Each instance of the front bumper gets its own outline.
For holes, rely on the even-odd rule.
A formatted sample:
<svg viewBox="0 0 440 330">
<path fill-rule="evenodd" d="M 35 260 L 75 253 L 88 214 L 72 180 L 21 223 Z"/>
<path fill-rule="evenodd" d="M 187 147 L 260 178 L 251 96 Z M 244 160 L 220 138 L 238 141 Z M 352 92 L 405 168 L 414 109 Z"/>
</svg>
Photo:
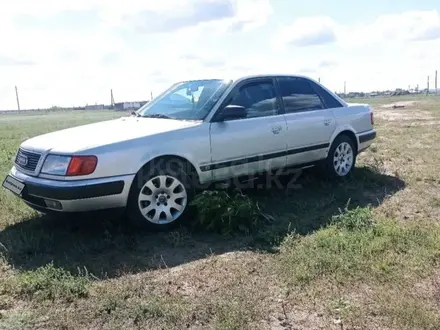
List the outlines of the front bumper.
<svg viewBox="0 0 440 330">
<path fill-rule="evenodd" d="M 65 212 L 81 212 L 106 209 L 111 208 L 118 208 L 126 206 L 130 188 L 135 175 L 129 175 L 95 179 L 72 181 L 62 181 L 52 180 L 35 177 L 30 176 L 21 172 L 14 166 L 8 174 L 25 185 L 25 186 L 20 196 L 26 203 L 38 209 L 43 209 Z"/>
</svg>

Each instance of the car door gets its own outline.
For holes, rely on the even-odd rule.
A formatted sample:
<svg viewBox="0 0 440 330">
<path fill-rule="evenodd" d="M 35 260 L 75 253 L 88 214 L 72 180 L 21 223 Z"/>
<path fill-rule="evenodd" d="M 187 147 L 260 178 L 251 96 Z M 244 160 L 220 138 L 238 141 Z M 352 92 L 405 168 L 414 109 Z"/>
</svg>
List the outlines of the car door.
<svg viewBox="0 0 440 330">
<path fill-rule="evenodd" d="M 212 122 L 210 128 L 211 150 L 211 164 L 204 168 L 211 170 L 214 180 L 221 180 L 244 175 L 252 174 L 262 171 L 286 166 L 286 130 L 287 126 L 284 117 L 281 112 L 280 101 L 275 88 L 275 82 L 273 78 L 249 79 L 237 85 L 223 103 L 219 110 L 220 112 L 226 105 L 238 105 L 246 108 L 246 118 L 216 122 Z"/>
<path fill-rule="evenodd" d="M 287 126 L 287 166 L 312 162 L 326 157 L 328 150 L 331 137 L 336 127 L 336 121 L 333 113 L 321 96 L 314 85 L 313 81 L 300 77 L 278 77 L 277 82 L 280 92 L 283 104 Z"/>
</svg>

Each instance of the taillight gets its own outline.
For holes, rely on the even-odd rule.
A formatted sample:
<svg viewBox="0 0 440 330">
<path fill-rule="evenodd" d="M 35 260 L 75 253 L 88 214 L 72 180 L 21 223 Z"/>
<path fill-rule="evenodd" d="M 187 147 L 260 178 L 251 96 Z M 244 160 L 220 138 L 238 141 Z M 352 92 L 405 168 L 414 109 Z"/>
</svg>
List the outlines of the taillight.
<svg viewBox="0 0 440 330">
<path fill-rule="evenodd" d="M 72 176 L 87 175 L 92 173 L 95 171 L 97 164 L 97 157 L 95 156 L 73 156 L 70 161 L 66 174 L 68 176 Z"/>
<path fill-rule="evenodd" d="M 372 111 L 371 110 L 370 115 L 371 125 L 374 126 L 374 116 Z"/>
</svg>

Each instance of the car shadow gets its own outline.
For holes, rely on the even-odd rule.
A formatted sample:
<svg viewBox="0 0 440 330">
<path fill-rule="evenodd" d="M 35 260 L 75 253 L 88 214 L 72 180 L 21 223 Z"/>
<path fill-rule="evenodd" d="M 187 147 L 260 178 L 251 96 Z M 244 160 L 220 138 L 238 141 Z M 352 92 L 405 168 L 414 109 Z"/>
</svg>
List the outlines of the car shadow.
<svg viewBox="0 0 440 330">
<path fill-rule="evenodd" d="M 249 188 L 242 189 L 243 193 L 255 199 L 266 206 L 264 210 L 278 219 L 284 219 L 284 221 L 275 221 L 272 227 L 273 231 L 277 228 L 284 232 L 287 224 L 292 232 L 302 235 L 306 235 L 328 224 L 334 215 L 340 214 L 346 208 L 350 209 L 369 206 L 378 207 L 385 200 L 406 187 L 405 182 L 399 177 L 381 173 L 369 167 L 355 168 L 353 175 L 348 178 L 337 180 L 331 180 L 319 176 L 318 172 L 313 169 L 303 171 L 298 179 L 296 175 L 279 176 L 280 185 L 273 184 L 271 190 L 260 189 L 258 182 Z M 262 187 L 272 180 L 262 178 Z"/>
<path fill-rule="evenodd" d="M 405 187 L 405 183 L 397 177 L 379 173 L 366 167 L 356 169 L 351 178 L 337 183 L 322 179 L 311 173 L 305 173 L 292 184 L 292 175 L 280 176 L 280 184 L 267 184 L 266 179 L 260 177 L 251 185 L 241 187 L 241 191 L 256 201 L 265 212 L 271 214 L 276 221 L 251 235 L 226 236 L 218 234 L 196 231 L 184 227 L 168 232 L 157 233 L 135 230 L 111 212 L 97 213 L 59 219 L 43 215 L 25 219 L 9 226 L 0 232 L 0 252 L 14 269 L 33 270 L 50 263 L 75 273 L 80 269 L 85 270 L 99 278 L 113 278 L 125 274 L 160 268 L 173 267 L 204 258 L 209 255 L 254 249 L 276 250 L 285 235 L 292 230 L 299 234 L 305 235 L 328 224 L 333 215 L 337 214 L 348 204 L 350 208 L 371 205 L 376 208 L 387 198 Z"/>
</svg>

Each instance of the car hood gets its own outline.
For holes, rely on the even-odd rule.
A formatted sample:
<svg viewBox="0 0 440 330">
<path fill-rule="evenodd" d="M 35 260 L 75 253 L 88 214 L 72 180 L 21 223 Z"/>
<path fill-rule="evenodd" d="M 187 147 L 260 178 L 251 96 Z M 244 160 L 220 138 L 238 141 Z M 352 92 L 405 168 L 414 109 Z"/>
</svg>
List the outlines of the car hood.
<svg viewBox="0 0 440 330">
<path fill-rule="evenodd" d="M 80 126 L 53 132 L 31 138 L 22 143 L 21 147 L 27 150 L 48 153 L 46 152 L 65 154 L 69 154 L 92 148 L 111 144 L 162 133 L 185 128 L 193 126 L 200 125 L 200 122 L 168 119 L 132 117 L 125 117 L 117 119 Z"/>
</svg>

